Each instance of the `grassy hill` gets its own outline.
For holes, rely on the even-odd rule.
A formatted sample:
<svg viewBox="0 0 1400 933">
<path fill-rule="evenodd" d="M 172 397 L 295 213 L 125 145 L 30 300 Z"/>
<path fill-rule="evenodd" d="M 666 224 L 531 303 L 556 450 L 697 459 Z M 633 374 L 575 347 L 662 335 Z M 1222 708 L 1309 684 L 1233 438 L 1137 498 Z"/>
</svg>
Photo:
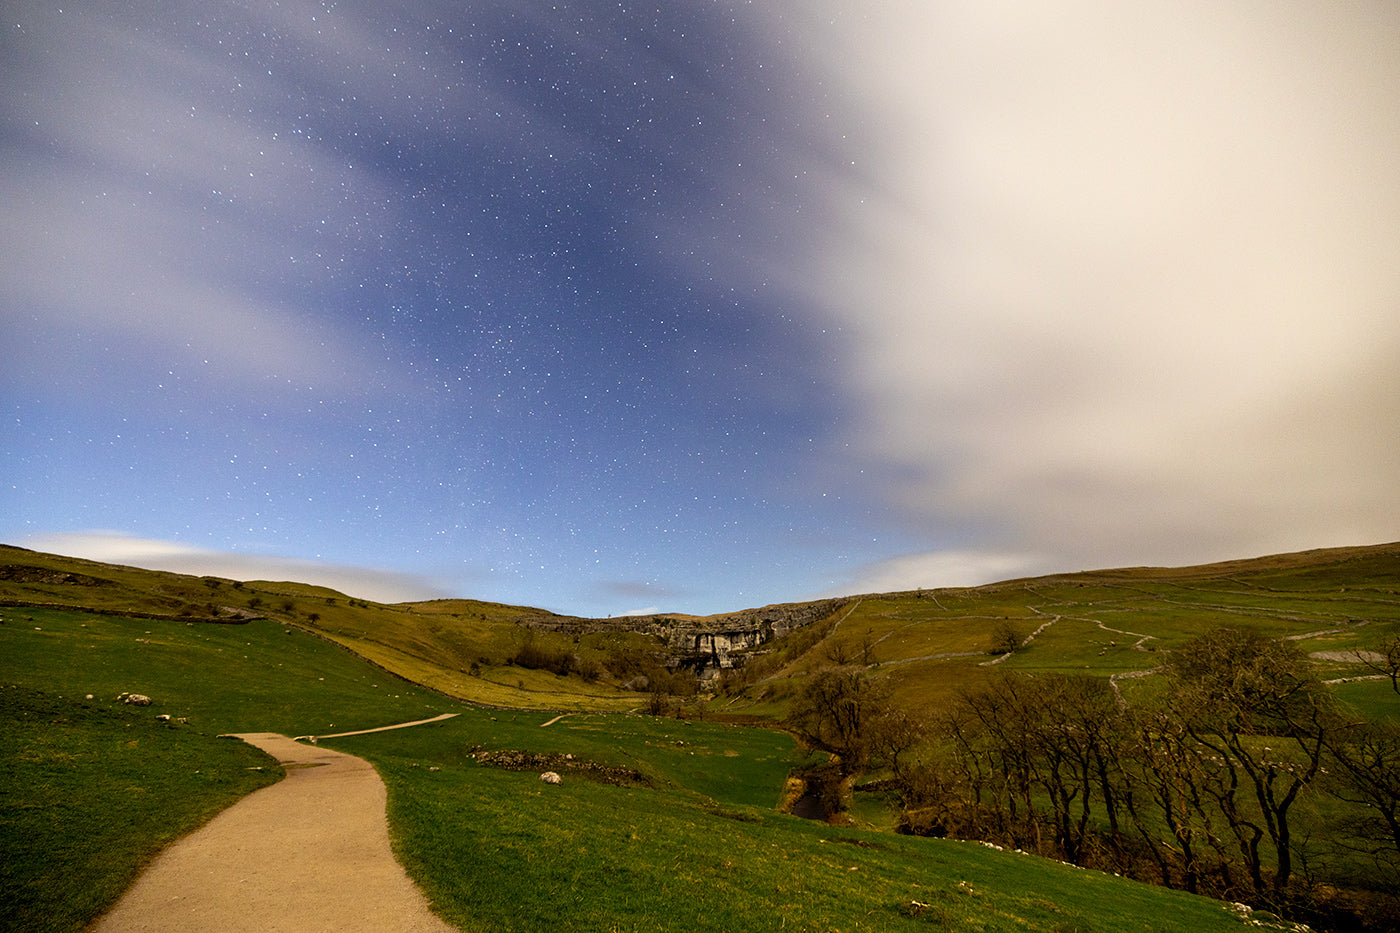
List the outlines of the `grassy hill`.
<svg viewBox="0 0 1400 933">
<path fill-rule="evenodd" d="M 752 665 L 741 694 L 758 710 L 780 711 L 782 699 L 814 670 L 835 663 L 861 665 L 889 680 L 902 706 L 921 713 L 937 709 L 957 694 L 1003 672 L 1071 672 L 1118 678 L 1160 670 L 1164 653 L 1215 627 L 1245 625 L 1270 636 L 1288 638 L 1309 654 L 1321 654 L 1316 666 L 1327 679 L 1371 676 L 1372 672 L 1354 656 L 1400 634 L 1400 543 L 1371 547 L 1321 550 L 1183 568 L 1132 568 L 1058 575 L 966 588 L 933 589 L 858 597 L 826 635 L 797 655 Z M 1389 684 L 1372 679 L 1339 687 L 1346 698 L 1377 713 L 1397 714 Z M 1013 633 L 1018 648 L 1004 659 L 991 654 L 994 634 L 1004 627 Z"/>
<path fill-rule="evenodd" d="M 585 620 L 468 599 L 382 606 L 303 584 L 192 578 L 0 547 L 0 704 L 5 721 L 0 801 L 0 901 L 10 906 L 4 928 L 74 930 L 119 892 L 158 847 L 274 775 L 275 765 L 217 734 L 238 731 L 326 734 L 457 711 L 458 718 L 418 729 L 330 740 L 337 747 L 371 759 L 387 782 L 398 851 L 445 917 L 463 929 L 663 929 L 867 929 L 1108 930 L 1237 929 L 1245 921 L 1220 903 L 976 844 L 891 835 L 892 816 L 875 797 L 855 808 L 840 827 L 778 813 L 789 772 L 823 757 L 802 751 L 784 731 L 733 725 L 780 718 L 811 677 L 824 669 L 855 670 L 888 687 L 900 707 L 923 717 L 1005 671 L 1087 673 L 1128 692 L 1152 690 L 1167 651 L 1220 624 L 1240 624 L 1294 640 L 1328 680 L 1371 675 L 1350 653 L 1374 648 L 1400 631 L 1400 545 L 1303 553 L 1194 568 L 1111 570 L 963 588 L 861 596 L 803 615 L 804 607 L 774 607 L 808 621 L 786 635 L 736 655 L 744 664 L 693 694 L 681 688 L 666 707 L 688 719 L 634 715 L 651 697 L 622 687 L 663 654 L 666 620 Z M 1372 719 L 1400 714 L 1387 681 L 1361 680 L 1334 688 Z M 535 779 L 543 762 L 567 773 L 564 787 L 548 790 Z M 513 660 L 572 657 L 565 675 Z M 129 691 L 153 698 L 141 710 L 114 701 Z M 1015 651 L 990 653 L 1009 629 Z M 163 817 L 153 822 L 146 807 L 158 798 Z"/>
<path fill-rule="evenodd" d="M 1016 580 L 969 588 L 948 588 L 850 597 L 803 628 L 738 656 L 747 674 L 733 679 L 722 705 L 732 712 L 779 717 L 792 690 L 812 671 L 833 663 L 862 665 L 889 679 L 904 706 L 924 712 L 1001 671 L 1079 671 L 1107 677 L 1157 669 L 1162 653 L 1215 626 L 1245 624 L 1333 658 L 1318 661 L 1330 680 L 1371 673 L 1345 654 L 1380 644 L 1400 627 L 1400 543 L 1321 550 L 1182 568 L 1126 568 Z M 618 689 L 634 673 L 624 664 L 607 664 L 640 653 L 664 654 L 656 631 L 672 621 L 725 626 L 725 617 L 585 619 L 536 609 L 463 599 L 389 605 L 354 599 L 321 587 L 289 582 L 242 582 L 121 567 L 0 546 L 0 604 L 59 607 L 178 621 L 240 622 L 259 617 L 323 637 L 400 676 L 457 698 L 511 708 L 629 710 L 641 702 L 638 692 Z M 597 676 L 564 676 L 511 664 L 527 642 L 547 653 L 570 653 Z M 1348 698 L 1381 711 L 1386 708 L 1384 685 L 1372 680 L 1344 688 Z M 993 635 L 1004 627 L 1024 644 L 997 665 L 987 665 Z M 769 607 L 775 614 L 802 608 Z"/>
</svg>

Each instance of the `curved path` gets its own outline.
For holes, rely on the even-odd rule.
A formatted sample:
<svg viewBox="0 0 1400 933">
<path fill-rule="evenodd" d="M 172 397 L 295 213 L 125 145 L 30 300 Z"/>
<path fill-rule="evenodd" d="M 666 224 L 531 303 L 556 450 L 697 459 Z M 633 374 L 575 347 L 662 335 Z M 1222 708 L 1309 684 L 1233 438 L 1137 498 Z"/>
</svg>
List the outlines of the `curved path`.
<svg viewBox="0 0 1400 933">
<path fill-rule="evenodd" d="M 89 933 L 239 933 L 245 931 L 300 933 L 452 933 L 452 929 L 430 911 L 427 900 L 394 858 L 388 837 L 385 786 L 369 763 L 355 756 L 301 744 L 276 733 L 252 733 L 237 736 L 276 757 L 288 771 L 284 780 L 244 797 L 200 829 L 167 847 L 107 914 L 89 928 Z"/>
<path fill-rule="evenodd" d="M 455 717 L 458 713 L 446 713 L 426 719 L 373 728 L 333 734 L 297 736 L 295 741 L 308 740 L 314 744 L 321 739 L 362 735 L 405 728 L 437 722 Z M 238 737 L 247 739 L 247 736 L 238 736 Z"/>
</svg>

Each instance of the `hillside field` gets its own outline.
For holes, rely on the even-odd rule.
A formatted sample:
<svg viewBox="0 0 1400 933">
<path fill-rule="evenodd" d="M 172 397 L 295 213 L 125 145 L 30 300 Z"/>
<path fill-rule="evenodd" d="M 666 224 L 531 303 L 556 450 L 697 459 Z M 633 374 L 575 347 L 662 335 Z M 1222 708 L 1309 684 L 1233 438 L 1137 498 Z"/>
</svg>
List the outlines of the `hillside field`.
<svg viewBox="0 0 1400 933">
<path fill-rule="evenodd" d="M 303 584 L 198 578 L 98 564 L 11 548 L 0 548 L 0 706 L 6 719 L 0 801 L 0 893 L 7 930 L 77 930 L 112 900 L 162 845 L 276 775 L 276 765 L 221 733 L 256 730 L 319 736 L 455 712 L 458 718 L 414 729 L 328 740 L 328 745 L 372 760 L 389 787 L 391 823 L 400 857 L 446 919 L 463 930 L 614 930 L 873 930 L 934 928 L 1000 930 L 1222 930 L 1243 928 L 1245 915 L 1223 903 L 976 843 L 892 834 L 896 814 L 882 797 L 861 794 L 837 825 L 780 813 L 790 798 L 789 774 L 824 760 L 777 726 L 813 675 L 831 669 L 854 671 L 885 686 L 901 710 L 926 719 L 1005 672 L 1091 674 L 1130 698 L 1160 689 L 1167 653 L 1219 625 L 1243 625 L 1297 646 L 1356 714 L 1374 720 L 1400 718 L 1400 700 L 1363 659 L 1400 631 L 1400 545 L 1293 554 L 1198 568 L 1099 571 L 967 588 L 856 596 L 802 628 L 736 656 L 743 666 L 685 689 L 636 686 L 637 665 L 655 664 L 662 648 L 652 630 L 468 600 L 386 606 Z M 566 673 L 518 664 L 523 650 L 573 659 Z M 566 775 L 560 788 L 539 784 L 541 762 Z M 124 692 L 148 695 L 151 707 L 116 702 Z M 160 832 L 131 831 L 151 824 L 158 799 Z M 1009 631 L 1014 651 L 992 653 Z"/>
</svg>

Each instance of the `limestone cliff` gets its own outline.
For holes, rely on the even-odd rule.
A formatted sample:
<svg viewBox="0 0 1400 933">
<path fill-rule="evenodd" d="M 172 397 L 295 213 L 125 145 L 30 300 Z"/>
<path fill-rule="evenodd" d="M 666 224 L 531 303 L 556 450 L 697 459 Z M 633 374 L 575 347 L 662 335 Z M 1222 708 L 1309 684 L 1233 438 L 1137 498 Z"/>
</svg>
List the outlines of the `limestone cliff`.
<svg viewBox="0 0 1400 933">
<path fill-rule="evenodd" d="M 607 619 L 583 619 L 558 617 L 522 620 L 528 627 L 541 631 L 578 633 L 592 631 L 632 631 L 653 636 L 665 645 L 670 666 L 691 668 L 703 675 L 713 675 L 724 669 L 741 666 L 747 654 L 792 631 L 830 618 L 848 604 L 848 599 L 832 599 L 808 603 L 775 605 L 728 614 L 700 618 L 657 615 L 619 617 Z"/>
</svg>

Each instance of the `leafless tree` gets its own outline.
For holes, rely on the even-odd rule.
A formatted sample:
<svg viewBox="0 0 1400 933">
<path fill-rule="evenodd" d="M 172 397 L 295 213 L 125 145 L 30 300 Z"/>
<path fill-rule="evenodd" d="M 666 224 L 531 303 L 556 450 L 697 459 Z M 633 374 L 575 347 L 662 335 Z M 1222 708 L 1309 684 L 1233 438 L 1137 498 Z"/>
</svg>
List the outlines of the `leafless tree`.
<svg viewBox="0 0 1400 933">
<path fill-rule="evenodd" d="M 1368 652 L 1357 652 L 1357 658 L 1368 667 L 1378 673 L 1388 677 L 1395 693 L 1400 694 L 1400 635 L 1391 637 L 1374 651 Z"/>
<path fill-rule="evenodd" d="M 889 709 L 888 690 L 883 684 L 858 671 L 842 669 L 827 669 L 818 673 L 809 680 L 790 708 L 786 723 L 807 745 L 837 756 L 844 777 L 857 773 L 868 763 L 872 751 L 873 721 Z"/>
<path fill-rule="evenodd" d="M 1330 743 L 1332 774 L 1329 782 L 1331 791 L 1340 799 L 1356 805 L 1366 815 L 1355 820 L 1348 835 L 1352 847 L 1363 849 L 1392 871 L 1400 864 L 1400 727 L 1392 719 L 1375 723 L 1358 723 L 1337 734 Z"/>
<path fill-rule="evenodd" d="M 1168 667 L 1176 686 L 1176 702 L 1186 733 L 1221 763 L 1228 777 L 1216 796 L 1216 803 L 1236 837 L 1256 893 L 1266 893 L 1261 849 L 1266 837 L 1275 857 L 1272 890 L 1281 893 L 1292 877 L 1294 850 L 1290 817 L 1292 808 L 1320 771 L 1329 738 L 1338 724 L 1329 695 L 1309 669 L 1299 650 L 1291 643 L 1241 628 L 1220 628 L 1192 640 L 1172 654 Z M 1241 793 L 1252 799 L 1246 808 Z"/>
<path fill-rule="evenodd" d="M 996 655 L 1003 655 L 1013 653 L 1020 645 L 1020 640 L 1014 628 L 1008 620 L 1002 619 L 994 624 L 990 634 L 989 653 Z"/>
</svg>

